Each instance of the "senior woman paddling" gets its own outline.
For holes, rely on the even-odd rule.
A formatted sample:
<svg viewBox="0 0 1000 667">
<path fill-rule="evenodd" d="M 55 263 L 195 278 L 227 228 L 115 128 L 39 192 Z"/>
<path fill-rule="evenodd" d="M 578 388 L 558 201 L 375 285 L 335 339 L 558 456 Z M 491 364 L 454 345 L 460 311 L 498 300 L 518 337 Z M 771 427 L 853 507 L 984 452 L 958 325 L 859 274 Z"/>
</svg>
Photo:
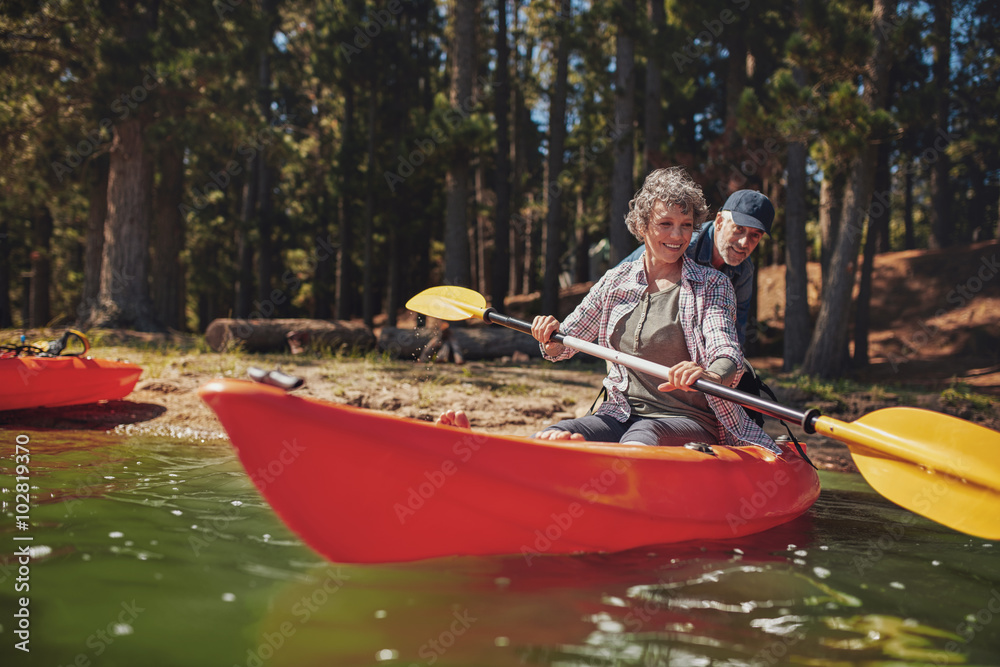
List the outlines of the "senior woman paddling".
<svg viewBox="0 0 1000 667">
<path fill-rule="evenodd" d="M 591 290 L 580 305 L 561 323 L 552 316 L 536 316 L 531 328 L 547 359 L 558 361 L 570 358 L 577 352 L 549 339 L 557 331 L 669 366 L 668 382 L 614 363 L 603 383 L 609 396 L 594 414 L 559 422 L 536 435 L 546 439 L 579 439 L 675 447 L 692 441 L 736 446 L 753 444 L 778 452 L 775 443 L 734 404 L 695 391 L 690 387 L 699 377 L 733 387 L 743 370 L 743 358 L 736 330 L 735 296 L 731 282 L 722 274 L 686 258 L 685 252 L 695 229 L 700 227 L 708 211 L 701 189 L 681 167 L 652 171 L 632 201 L 625 221 L 631 233 L 644 243 L 643 256 L 610 270 Z"/>
</svg>

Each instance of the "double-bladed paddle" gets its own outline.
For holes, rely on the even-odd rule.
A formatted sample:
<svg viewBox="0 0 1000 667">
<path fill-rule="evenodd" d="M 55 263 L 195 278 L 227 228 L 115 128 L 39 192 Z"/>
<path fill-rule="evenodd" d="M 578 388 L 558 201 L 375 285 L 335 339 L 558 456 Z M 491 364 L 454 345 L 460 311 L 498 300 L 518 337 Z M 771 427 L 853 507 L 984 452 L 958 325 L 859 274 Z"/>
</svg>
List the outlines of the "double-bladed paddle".
<svg viewBox="0 0 1000 667">
<path fill-rule="evenodd" d="M 876 491 L 901 506 L 956 530 L 987 539 L 1000 539 L 1000 433 L 955 417 L 923 409 L 900 407 L 879 409 L 852 422 L 844 422 L 822 415 L 815 409 L 802 412 L 756 396 L 699 378 L 693 385 L 694 389 L 748 407 L 775 418 L 799 423 L 807 433 L 819 433 L 846 444 L 861 474 Z M 425 290 L 408 301 L 406 308 L 442 320 L 456 321 L 475 318 L 530 334 L 530 323 L 506 316 L 487 306 L 485 298 L 475 291 L 455 286 L 441 286 Z M 551 339 L 571 348 L 666 380 L 668 367 L 557 332 Z"/>
</svg>

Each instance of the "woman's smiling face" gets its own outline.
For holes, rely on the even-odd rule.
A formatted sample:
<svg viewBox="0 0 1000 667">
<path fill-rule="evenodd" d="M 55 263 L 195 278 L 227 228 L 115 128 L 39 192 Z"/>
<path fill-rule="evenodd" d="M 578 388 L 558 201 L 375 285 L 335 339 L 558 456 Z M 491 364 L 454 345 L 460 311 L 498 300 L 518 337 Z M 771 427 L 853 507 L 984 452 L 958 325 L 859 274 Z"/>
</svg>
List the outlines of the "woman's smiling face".
<svg viewBox="0 0 1000 667">
<path fill-rule="evenodd" d="M 693 215 L 685 213 L 676 205 L 669 206 L 658 200 L 654 203 L 644 236 L 646 251 L 656 262 L 671 263 L 676 262 L 682 258 L 690 242 L 693 232 Z"/>
</svg>

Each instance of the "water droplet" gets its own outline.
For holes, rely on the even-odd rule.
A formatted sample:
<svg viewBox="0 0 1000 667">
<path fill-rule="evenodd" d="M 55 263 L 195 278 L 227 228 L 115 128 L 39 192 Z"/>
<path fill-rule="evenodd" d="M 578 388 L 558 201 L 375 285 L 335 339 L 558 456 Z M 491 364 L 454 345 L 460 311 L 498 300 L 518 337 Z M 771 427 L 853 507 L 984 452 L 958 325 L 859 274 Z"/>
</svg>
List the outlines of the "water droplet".
<svg viewBox="0 0 1000 667">
<path fill-rule="evenodd" d="M 890 582 L 889 586 L 893 588 L 901 590 L 905 590 L 905 586 L 903 583 L 899 582 Z"/>
<path fill-rule="evenodd" d="M 180 516 L 184 513 L 180 510 L 176 510 L 176 509 L 171 511 L 171 514 L 178 516 Z"/>
<path fill-rule="evenodd" d="M 133 633 L 133 629 L 130 625 L 122 623 L 118 623 L 113 626 L 112 630 L 112 634 L 118 636 L 129 635 Z"/>
<path fill-rule="evenodd" d="M 374 618 L 381 619 L 386 618 L 387 614 L 387 610 L 376 610 L 374 614 Z"/>
<path fill-rule="evenodd" d="M 376 654 L 376 659 L 378 662 L 392 660 L 398 657 L 398 651 L 391 649 L 381 649 Z"/>
<path fill-rule="evenodd" d="M 235 601 L 236 597 L 233 593 L 229 592 L 227 592 L 222 594 L 221 598 L 222 600 L 227 602 L 231 602 Z"/>
<path fill-rule="evenodd" d="M 116 539 L 119 538 L 123 537 L 123 533 L 119 531 L 113 531 L 109 533 L 109 537 Z"/>
<path fill-rule="evenodd" d="M 32 559 L 38 559 L 50 555 L 52 552 L 52 548 L 48 546 L 42 545 L 38 545 L 36 546 L 32 546 L 28 548 L 29 553 Z"/>
</svg>

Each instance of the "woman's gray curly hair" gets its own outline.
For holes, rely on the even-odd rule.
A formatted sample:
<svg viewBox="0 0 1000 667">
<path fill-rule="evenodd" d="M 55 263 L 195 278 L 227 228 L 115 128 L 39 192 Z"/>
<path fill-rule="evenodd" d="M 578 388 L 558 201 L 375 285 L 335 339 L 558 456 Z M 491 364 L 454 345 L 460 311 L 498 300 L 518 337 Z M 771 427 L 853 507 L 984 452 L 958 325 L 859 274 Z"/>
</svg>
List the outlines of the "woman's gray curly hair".
<svg viewBox="0 0 1000 667">
<path fill-rule="evenodd" d="M 677 206 L 683 213 L 692 215 L 695 231 L 699 230 L 708 215 L 708 208 L 700 186 L 693 180 L 683 167 L 672 167 L 654 170 L 647 176 L 642 187 L 629 203 L 629 210 L 625 222 L 630 232 L 642 242 L 649 223 L 653 204 L 658 200 L 669 206 Z"/>
</svg>

